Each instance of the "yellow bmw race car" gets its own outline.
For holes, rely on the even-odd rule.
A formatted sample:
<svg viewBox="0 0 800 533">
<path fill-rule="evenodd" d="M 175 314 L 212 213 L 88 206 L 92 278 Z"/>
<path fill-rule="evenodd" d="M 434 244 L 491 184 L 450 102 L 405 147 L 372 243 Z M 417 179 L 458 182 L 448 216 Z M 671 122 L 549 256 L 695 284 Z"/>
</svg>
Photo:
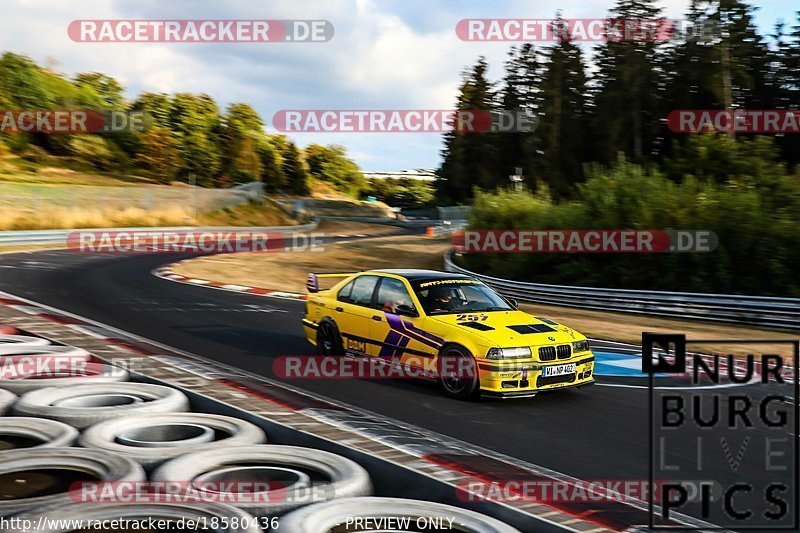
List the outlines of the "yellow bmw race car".
<svg viewBox="0 0 800 533">
<path fill-rule="evenodd" d="M 408 369 L 421 369 L 424 377 L 438 380 L 444 392 L 451 397 L 465 399 L 477 396 L 516 397 L 532 396 L 541 391 L 591 385 L 594 357 L 586 337 L 568 327 L 542 317 L 535 317 L 518 309 L 515 300 L 503 297 L 475 277 L 429 270 L 387 269 L 345 274 L 310 274 L 307 282 L 308 296 L 303 324 L 308 339 L 322 356 L 355 356 L 377 358 L 381 361 Z M 344 278 L 329 289 L 320 291 L 320 278 Z"/>
</svg>

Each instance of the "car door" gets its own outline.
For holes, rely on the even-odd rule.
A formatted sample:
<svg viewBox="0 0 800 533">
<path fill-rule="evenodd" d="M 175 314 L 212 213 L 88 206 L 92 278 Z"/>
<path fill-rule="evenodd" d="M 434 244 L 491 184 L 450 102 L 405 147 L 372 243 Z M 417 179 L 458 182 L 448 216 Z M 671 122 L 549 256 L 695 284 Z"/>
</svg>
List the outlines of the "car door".
<svg viewBox="0 0 800 533">
<path fill-rule="evenodd" d="M 383 343 L 376 355 L 389 359 L 398 360 L 413 366 L 422 366 L 427 358 L 423 355 L 430 349 L 419 341 L 426 339 L 420 336 L 418 327 L 423 318 L 397 314 L 397 307 L 402 304 L 412 311 L 417 312 L 407 287 L 402 280 L 390 277 L 382 277 L 377 292 L 375 300 L 375 310 L 380 312 L 380 320 L 372 318 L 370 334 L 372 338 Z"/>
<path fill-rule="evenodd" d="M 379 277 L 372 275 L 364 275 L 356 278 L 340 290 L 337 296 L 338 303 L 334 317 L 341 333 L 345 350 L 363 354 L 370 353 L 370 324 L 375 311 L 372 306 L 376 287 Z"/>
</svg>

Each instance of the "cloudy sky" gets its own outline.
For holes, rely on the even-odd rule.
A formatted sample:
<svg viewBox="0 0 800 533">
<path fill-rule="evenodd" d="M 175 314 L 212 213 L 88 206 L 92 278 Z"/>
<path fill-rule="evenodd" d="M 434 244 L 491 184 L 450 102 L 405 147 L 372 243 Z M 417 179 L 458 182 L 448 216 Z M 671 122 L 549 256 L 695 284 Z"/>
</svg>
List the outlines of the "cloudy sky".
<svg viewBox="0 0 800 533">
<path fill-rule="evenodd" d="M 508 43 L 460 42 L 454 31 L 457 21 L 466 18 L 552 18 L 557 7 L 565 18 L 603 18 L 615 0 L 560 0 L 554 3 L 525 0 L 162 0 L 2 0 L 0 50 L 23 53 L 70 76 L 78 72 L 99 71 L 119 79 L 130 98 L 143 91 L 209 93 L 222 107 L 237 100 L 252 104 L 270 124 L 273 114 L 282 109 L 450 109 L 454 105 L 461 71 L 483 54 L 490 61 L 492 78 L 500 78 Z M 328 43 L 74 43 L 67 34 L 68 23 L 77 19 L 322 19 L 332 22 L 336 36 Z M 304 133 L 291 135 L 298 143 L 341 143 L 364 170 L 393 170 L 438 167 L 440 159 L 441 134 Z M 794 23 L 797 0 L 762 0 L 756 18 L 762 32 L 770 30 L 778 18 Z M 681 19 L 689 0 L 660 0 L 664 16 Z"/>
</svg>

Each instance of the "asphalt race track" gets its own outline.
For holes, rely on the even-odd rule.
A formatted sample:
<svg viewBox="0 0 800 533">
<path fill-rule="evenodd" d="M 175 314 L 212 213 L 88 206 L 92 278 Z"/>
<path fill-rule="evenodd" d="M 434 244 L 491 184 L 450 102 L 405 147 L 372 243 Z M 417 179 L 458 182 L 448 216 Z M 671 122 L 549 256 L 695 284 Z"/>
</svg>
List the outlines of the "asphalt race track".
<svg viewBox="0 0 800 533">
<path fill-rule="evenodd" d="M 542 394 L 534 398 L 499 401 L 461 402 L 445 398 L 433 383 L 411 380 L 292 380 L 292 385 L 325 396 L 585 480 L 646 480 L 648 476 L 648 393 L 635 348 L 596 342 L 598 385 L 582 390 Z M 172 255 L 88 255 L 65 250 L 0 255 L 0 290 L 59 308 L 216 361 L 271 377 L 273 358 L 283 355 L 313 355 L 313 348 L 305 340 L 300 322 L 305 302 L 235 293 L 172 282 L 154 277 L 150 272 L 157 267 L 187 257 Z M 744 460 L 735 472 L 722 452 L 709 455 L 706 464 L 708 476 L 723 482 L 764 478 L 763 460 Z M 737 387 L 759 395 L 759 384 Z M 673 450 L 676 457 L 694 453 L 686 450 Z M 659 382 L 669 387 L 669 377 Z M 729 444 L 736 451 L 739 442 Z"/>
</svg>

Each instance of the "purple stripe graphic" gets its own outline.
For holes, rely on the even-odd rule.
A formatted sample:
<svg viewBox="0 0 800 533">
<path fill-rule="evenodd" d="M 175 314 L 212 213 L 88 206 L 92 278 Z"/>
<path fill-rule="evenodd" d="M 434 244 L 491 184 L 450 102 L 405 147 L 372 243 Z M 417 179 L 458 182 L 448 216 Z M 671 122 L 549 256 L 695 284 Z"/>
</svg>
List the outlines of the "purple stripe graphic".
<svg viewBox="0 0 800 533">
<path fill-rule="evenodd" d="M 395 355 L 397 357 L 401 357 L 403 353 L 404 350 L 402 348 L 405 348 L 408 344 L 411 338 L 407 337 L 403 337 L 400 341 L 399 346 L 402 347 L 397 349 L 396 348 Z"/>
<path fill-rule="evenodd" d="M 403 321 L 403 325 L 410 331 L 418 334 L 427 338 L 440 346 L 444 343 L 444 339 L 440 337 L 434 335 L 430 333 L 415 327 L 411 322 Z"/>
<path fill-rule="evenodd" d="M 443 339 L 440 338 L 418 329 L 409 323 L 404 323 L 400 316 L 389 313 L 385 313 L 387 320 L 387 322 L 392 330 L 409 337 L 431 347 L 437 348 L 441 347 L 443 343 Z M 410 326 L 410 330 L 407 326 Z"/>
<path fill-rule="evenodd" d="M 401 341 L 401 337 L 399 333 L 391 330 L 383 342 L 389 344 L 393 345 L 397 345 Z M 393 356 L 396 352 L 395 348 L 391 346 L 383 345 L 379 353 L 379 357 L 389 357 Z"/>
</svg>

